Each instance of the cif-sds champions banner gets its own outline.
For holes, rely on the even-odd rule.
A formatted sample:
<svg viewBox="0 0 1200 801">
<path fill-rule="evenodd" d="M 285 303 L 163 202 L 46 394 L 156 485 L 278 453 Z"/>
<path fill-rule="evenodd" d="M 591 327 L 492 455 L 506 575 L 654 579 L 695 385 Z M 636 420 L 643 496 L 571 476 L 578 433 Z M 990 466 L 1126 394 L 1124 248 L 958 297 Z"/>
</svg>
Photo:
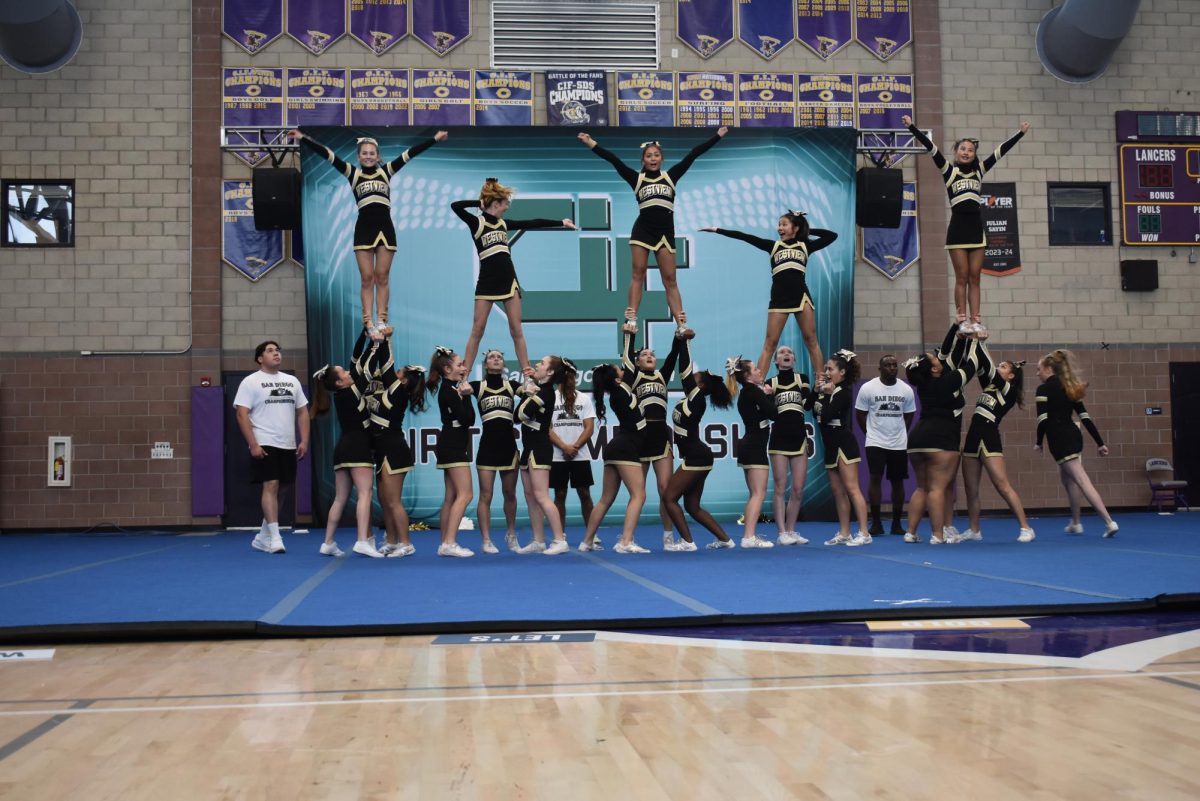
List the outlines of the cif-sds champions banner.
<svg viewBox="0 0 1200 801">
<path fill-rule="evenodd" d="M 451 201 L 476 198 L 484 177 L 495 176 L 518 191 L 508 218 L 573 218 L 580 230 L 532 230 L 513 237 L 512 254 L 523 290 L 524 330 L 532 360 L 551 353 L 568 356 L 580 366 L 588 390 L 593 365 L 616 360 L 631 263 L 628 239 L 637 209 L 630 189 L 609 165 L 584 147 L 573 133 L 553 128 L 453 129 L 449 138 L 412 160 L 392 181 L 393 217 L 400 245 L 389 276 L 396 362 L 428 364 L 435 345 L 446 345 L 462 352 L 470 329 L 478 265 L 468 228 L 450 210 Z M 839 240 L 810 260 L 807 280 L 816 305 L 818 335 L 825 353 L 853 345 L 854 183 L 855 136 L 852 130 L 735 130 L 695 162 L 679 184 L 676 217 L 678 280 L 691 326 L 698 332 L 691 349 L 699 367 L 721 373 L 726 356 L 757 358 L 763 344 L 770 283 L 769 255 L 739 241 L 698 230 L 711 225 L 773 238 L 780 213 L 789 208 L 806 210 L 812 225 L 840 232 Z M 361 326 L 359 276 L 351 247 L 356 211 L 347 180 L 317 156 L 305 150 L 302 167 L 310 364 L 346 364 Z M 747 494 L 743 472 L 736 466 L 735 441 L 744 433 L 736 410 L 708 409 L 702 433 L 716 454 L 716 466 L 705 487 L 705 506 L 722 520 L 732 521 L 741 513 Z M 435 520 L 444 495 L 443 479 L 433 457 L 440 418 L 432 409 L 405 418 L 418 466 L 406 478 L 403 499 L 413 519 Z M 636 168 L 642 140 L 661 141 L 667 164 L 673 164 L 713 133 L 703 129 L 607 128 L 594 133 L 601 143 Z M 375 135 L 385 160 L 433 134 L 433 129 L 308 127 L 305 131 L 353 162 L 355 136 Z M 651 269 L 641 309 L 642 332 L 662 361 L 670 350 L 673 330 L 658 273 Z M 328 417 L 314 425 L 318 504 L 327 504 L 332 496 L 331 458 L 337 423 Z M 511 377 L 519 373 L 506 321 L 498 308 L 492 312 L 480 352 L 493 346 L 505 352 Z M 831 501 L 818 435 L 805 495 L 807 505 Z M 602 469 L 600 450 L 616 421 L 611 413 L 583 454 L 591 459 L 598 495 Z M 795 321 L 789 321 L 783 341 L 797 350 L 803 371 L 814 376 Z M 657 493 L 651 476 L 643 521 L 657 519 Z M 569 524 L 579 524 L 577 505 L 570 504 Z M 624 507 L 617 503 L 611 517 L 618 521 Z M 520 515 L 525 519 L 524 497 L 519 493 Z"/>
</svg>

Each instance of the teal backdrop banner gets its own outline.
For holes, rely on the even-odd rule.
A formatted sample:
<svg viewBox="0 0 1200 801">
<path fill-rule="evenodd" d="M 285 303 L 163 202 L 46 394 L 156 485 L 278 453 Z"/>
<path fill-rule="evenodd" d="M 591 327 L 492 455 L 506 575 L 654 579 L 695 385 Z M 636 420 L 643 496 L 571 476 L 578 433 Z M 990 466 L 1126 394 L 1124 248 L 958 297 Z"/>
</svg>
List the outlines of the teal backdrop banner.
<svg viewBox="0 0 1200 801">
<path fill-rule="evenodd" d="M 616 359 L 631 263 L 628 239 L 637 210 L 631 190 L 608 163 L 594 155 L 571 134 L 551 128 L 453 128 L 449 139 L 414 158 L 392 181 L 393 216 L 399 247 L 391 272 L 390 318 L 397 363 L 428 363 L 436 344 L 462 351 L 469 333 L 478 265 L 468 228 L 450 210 L 451 201 L 476 198 L 487 175 L 518 189 L 508 218 L 573 218 L 580 230 L 532 230 L 513 237 L 512 254 L 523 291 L 524 328 L 532 360 L 553 352 L 578 363 L 588 390 L 592 366 Z M 691 348 L 699 368 L 720 372 L 728 355 L 756 358 L 763 344 L 770 282 L 769 256 L 746 244 L 698 229 L 711 225 L 774 238 L 779 215 L 789 208 L 806 210 L 811 225 L 839 232 L 838 241 L 812 257 L 807 274 L 823 353 L 853 346 L 853 312 L 855 132 L 848 129 L 736 129 L 696 161 L 677 186 L 676 215 L 679 287 L 696 336 Z M 303 157 L 303 230 L 306 259 L 309 364 L 346 364 L 361 325 L 359 277 L 351 246 L 357 212 L 347 180 L 306 148 Z M 741 514 L 747 493 L 742 471 L 735 464 L 734 445 L 743 432 L 736 411 L 710 409 L 703 421 L 704 437 L 714 449 L 716 465 L 705 487 L 704 504 L 719 520 L 732 522 Z M 436 521 L 445 488 L 433 454 L 440 422 L 434 410 L 405 419 L 417 465 L 405 481 L 404 502 L 413 520 Z M 599 142 L 637 169 L 642 140 L 659 139 L 668 167 L 712 134 L 701 129 L 598 129 Z M 433 135 L 433 129 L 307 127 L 305 131 L 354 164 L 356 136 L 375 135 L 383 160 Z M 640 312 L 642 332 L 662 360 L 670 349 L 673 328 L 657 272 L 651 269 Z M 317 508 L 326 509 L 332 497 L 332 450 L 337 438 L 336 421 L 326 416 L 313 427 Z M 809 512 L 832 503 L 818 436 L 804 498 Z M 514 378 L 518 368 L 505 318 L 498 306 L 491 314 L 482 347 L 503 350 Z M 795 321 L 790 320 L 781 341 L 797 350 L 798 369 L 814 376 Z M 610 432 L 598 424 L 590 453 L 598 498 L 601 479 L 600 447 Z M 643 522 L 657 519 L 657 493 L 651 476 Z M 578 504 L 571 495 L 567 524 L 579 525 Z M 608 522 L 618 521 L 624 507 L 620 495 Z M 499 498 L 493 500 L 493 526 L 501 513 Z M 527 521 L 523 495 L 518 493 L 521 522 Z"/>
</svg>

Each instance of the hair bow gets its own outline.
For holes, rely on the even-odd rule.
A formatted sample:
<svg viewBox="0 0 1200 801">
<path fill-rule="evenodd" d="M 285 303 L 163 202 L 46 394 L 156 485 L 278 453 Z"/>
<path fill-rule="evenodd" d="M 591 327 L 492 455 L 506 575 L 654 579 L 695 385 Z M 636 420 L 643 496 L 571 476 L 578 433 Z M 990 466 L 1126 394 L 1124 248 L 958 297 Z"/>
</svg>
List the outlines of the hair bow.
<svg viewBox="0 0 1200 801">
<path fill-rule="evenodd" d="M 452 355 L 454 352 L 453 350 L 444 346 L 439 345 L 435 347 L 435 355 L 444 357 Z"/>
<path fill-rule="evenodd" d="M 405 372 L 421 373 L 425 373 L 425 368 L 421 365 L 411 364 L 404 367 Z"/>
<path fill-rule="evenodd" d="M 738 367 L 742 360 L 742 355 L 740 354 L 734 357 L 730 357 L 725 360 L 725 370 L 727 374 L 731 375 L 737 372 Z"/>
<path fill-rule="evenodd" d="M 326 364 L 318 370 L 312 376 L 314 380 L 321 380 L 330 367 L 330 364 Z"/>
<path fill-rule="evenodd" d="M 857 358 L 854 352 L 847 349 L 841 349 L 835 353 L 835 356 L 841 357 L 843 360 L 848 362 Z"/>
<path fill-rule="evenodd" d="M 499 179 L 495 177 L 486 177 L 485 180 L 485 184 L 488 183 L 499 183 Z"/>
<path fill-rule="evenodd" d="M 661 143 L 657 140 L 652 140 L 643 142 L 638 146 L 643 150 L 652 146 L 661 148 Z"/>
<path fill-rule="evenodd" d="M 808 213 L 804 212 L 806 211 L 789 209 L 789 214 L 793 216 L 806 218 Z"/>
<path fill-rule="evenodd" d="M 907 370 L 911 369 L 919 365 L 926 358 L 925 354 L 921 354 L 921 355 L 910 358 L 903 362 L 902 366 Z"/>
<path fill-rule="evenodd" d="M 490 357 L 490 355 L 494 353 L 499 354 L 504 359 L 504 352 L 498 349 L 493 348 L 488 350 L 484 354 L 484 358 L 485 360 Z"/>
<path fill-rule="evenodd" d="M 359 137 L 356 141 L 359 146 L 365 144 L 369 144 L 373 145 L 378 146 L 376 139 L 369 137 Z"/>
<path fill-rule="evenodd" d="M 1017 361 L 1010 362 L 1014 368 L 1022 368 L 1027 364 L 1026 360 L 1021 360 Z"/>
<path fill-rule="evenodd" d="M 569 359 L 565 357 L 560 357 L 562 364 L 569 370 L 573 372 L 578 373 L 578 369 L 574 362 Z"/>
</svg>

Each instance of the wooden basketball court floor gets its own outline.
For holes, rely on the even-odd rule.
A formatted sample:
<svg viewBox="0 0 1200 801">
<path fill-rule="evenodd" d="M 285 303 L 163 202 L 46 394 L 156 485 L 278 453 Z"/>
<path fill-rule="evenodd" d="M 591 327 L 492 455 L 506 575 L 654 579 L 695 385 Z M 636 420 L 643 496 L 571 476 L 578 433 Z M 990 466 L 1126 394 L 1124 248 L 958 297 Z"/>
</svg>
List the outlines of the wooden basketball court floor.
<svg viewBox="0 0 1200 801">
<path fill-rule="evenodd" d="M 1197 799 L 1200 795 L 1200 620 L 1192 629 L 1075 656 L 941 651 L 910 647 L 861 647 L 664 634 L 591 632 L 576 643 L 526 635 L 446 645 L 429 636 L 82 645 L 0 653 L 0 797 L 16 799 L 657 799 L 1039 799 Z M 1050 635 L 1048 642 L 1065 644 L 1066 631 Z"/>
</svg>

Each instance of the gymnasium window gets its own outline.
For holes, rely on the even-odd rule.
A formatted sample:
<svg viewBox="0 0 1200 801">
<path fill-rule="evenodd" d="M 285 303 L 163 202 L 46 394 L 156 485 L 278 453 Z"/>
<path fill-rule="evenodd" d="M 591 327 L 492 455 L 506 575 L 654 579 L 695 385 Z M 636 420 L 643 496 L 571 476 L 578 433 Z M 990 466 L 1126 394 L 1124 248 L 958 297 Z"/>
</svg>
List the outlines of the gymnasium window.
<svg viewBox="0 0 1200 801">
<path fill-rule="evenodd" d="M 594 0 L 590 2 L 563 0 L 493 0 L 491 7 L 492 17 L 491 63 L 493 68 L 534 70 L 561 69 L 653 70 L 659 67 L 659 3 L 642 0 Z"/>
<path fill-rule="evenodd" d="M 6 247 L 74 247 L 74 181 L 29 181 L 3 180 L 0 184 L 0 212 L 4 226 L 0 244 Z"/>
<path fill-rule="evenodd" d="M 1054 246 L 1076 246 L 1111 245 L 1114 241 L 1111 210 L 1110 187 L 1108 183 L 1048 183 L 1047 190 L 1049 213 L 1049 245 Z"/>
</svg>

